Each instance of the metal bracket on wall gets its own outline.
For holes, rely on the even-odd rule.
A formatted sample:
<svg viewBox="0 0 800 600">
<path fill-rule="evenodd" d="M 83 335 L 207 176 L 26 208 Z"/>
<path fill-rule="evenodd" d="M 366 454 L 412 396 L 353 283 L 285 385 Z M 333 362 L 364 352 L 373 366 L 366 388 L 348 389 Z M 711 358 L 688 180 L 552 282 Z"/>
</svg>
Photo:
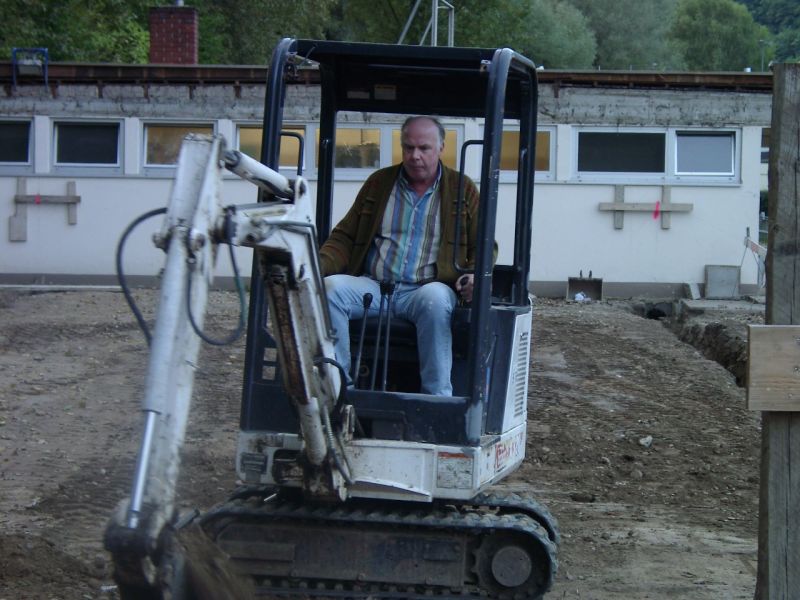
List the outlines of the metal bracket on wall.
<svg viewBox="0 0 800 600">
<path fill-rule="evenodd" d="M 673 212 L 691 212 L 694 204 L 688 203 L 671 203 L 671 186 L 662 186 L 662 200 L 658 203 L 649 203 L 625 202 L 625 186 L 614 185 L 614 202 L 609 203 L 605 202 L 599 204 L 598 208 L 602 211 L 614 211 L 614 229 L 623 229 L 625 211 L 642 212 L 651 212 L 655 218 L 661 217 L 661 229 L 669 229 L 671 225 L 671 216 Z"/>
<path fill-rule="evenodd" d="M 66 195 L 61 196 L 55 195 L 27 194 L 26 185 L 26 178 L 21 177 L 17 179 L 17 193 L 14 197 L 15 214 L 9 217 L 9 241 L 27 241 L 27 211 L 28 205 L 56 204 L 65 204 L 67 209 L 67 221 L 69 225 L 77 225 L 77 206 L 81 199 L 77 194 L 75 181 L 68 181 Z"/>
</svg>

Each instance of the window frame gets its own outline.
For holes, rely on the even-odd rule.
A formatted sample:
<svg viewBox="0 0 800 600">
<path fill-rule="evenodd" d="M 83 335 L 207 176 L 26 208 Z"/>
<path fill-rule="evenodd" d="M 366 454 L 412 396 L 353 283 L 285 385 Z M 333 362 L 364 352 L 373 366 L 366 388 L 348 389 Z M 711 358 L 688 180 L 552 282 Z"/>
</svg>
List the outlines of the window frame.
<svg viewBox="0 0 800 600">
<path fill-rule="evenodd" d="M 549 134 L 549 144 L 548 149 L 549 163 L 549 167 L 547 171 L 535 170 L 534 179 L 534 183 L 551 182 L 555 180 L 556 166 L 556 145 L 557 127 L 554 125 L 537 126 L 536 133 L 545 132 Z M 505 169 L 500 169 L 500 177 L 499 181 L 501 184 L 516 183 L 518 178 L 517 174 L 517 170 Z M 519 132 L 520 128 L 518 120 L 511 122 L 504 122 L 503 132 Z M 484 125 L 480 125 L 480 130 L 481 140 L 484 132 Z"/>
<path fill-rule="evenodd" d="M 142 174 L 152 176 L 157 175 L 172 176 L 176 170 L 177 163 L 164 164 L 152 163 L 147 162 L 148 146 L 148 128 L 153 127 L 190 127 L 194 126 L 211 128 L 211 135 L 217 135 L 219 127 L 219 119 L 205 120 L 192 119 L 188 120 L 163 119 L 165 120 L 152 119 L 142 120 L 141 127 L 141 170 Z"/>
<path fill-rule="evenodd" d="M 334 172 L 337 178 L 341 175 L 351 175 L 356 174 L 360 177 L 367 175 L 387 165 L 385 154 L 386 143 L 385 145 L 387 129 L 384 124 L 368 123 L 347 123 L 345 124 L 337 124 L 337 139 L 339 130 L 377 130 L 379 138 L 378 141 L 378 165 L 366 167 L 336 167 L 335 148 L 334 151 Z M 315 156 L 318 156 L 319 142 L 318 135 L 319 129 L 317 128 L 314 133 L 314 149 Z"/>
<path fill-rule="evenodd" d="M 284 122 L 282 125 L 282 130 L 287 129 L 302 130 L 302 134 L 304 139 L 303 150 L 303 154 L 301 157 L 301 167 L 304 177 L 309 163 L 308 160 L 308 125 L 300 122 Z M 234 147 L 241 152 L 241 129 L 261 129 L 263 137 L 263 122 L 238 121 L 234 123 L 235 130 L 234 137 Z M 279 165 L 279 171 L 290 176 L 297 176 L 297 165 Z M 254 155 L 253 158 L 260 160 L 260 155 Z"/>
<path fill-rule="evenodd" d="M 769 164 L 769 154 L 771 142 L 771 126 L 769 127 L 761 127 L 761 134 L 760 157 L 761 164 Z M 764 143 L 766 140 L 766 146 Z"/>
<path fill-rule="evenodd" d="M 0 121 L 0 127 L 4 124 L 28 124 L 27 156 L 25 161 L 0 161 L 0 166 L 29 166 L 33 164 L 33 119 L 2 118 Z"/>
<path fill-rule="evenodd" d="M 91 119 L 69 118 L 52 118 L 51 123 L 51 133 L 52 147 L 50 152 L 52 169 L 54 173 L 61 174 L 78 172 L 82 175 L 97 175 L 122 174 L 124 161 L 124 142 L 125 134 L 124 119 Z M 59 128 L 61 124 L 82 125 L 117 125 L 116 158 L 116 163 L 86 163 L 58 162 L 59 142 Z"/>
<path fill-rule="evenodd" d="M 348 167 L 334 167 L 334 181 L 363 181 L 372 173 L 378 169 L 385 168 L 397 164 L 392 161 L 393 150 L 392 141 L 394 131 L 399 131 L 402 126 L 402 121 L 392 122 L 375 120 L 368 122 L 353 122 L 337 123 L 337 129 L 380 129 L 379 160 L 379 166 L 358 168 Z M 317 162 L 319 149 L 318 134 L 319 127 L 316 123 L 306 124 L 306 156 L 308 168 L 307 178 L 315 180 L 318 170 Z M 464 139 L 464 123 L 442 121 L 445 130 L 453 130 L 456 135 L 456 168 L 460 163 L 460 149 Z M 313 147 L 308 141 L 313 140 Z"/>
<path fill-rule="evenodd" d="M 647 127 L 603 127 L 603 126 L 573 127 L 572 136 L 572 149 L 571 153 L 572 165 L 571 171 L 575 181 L 584 182 L 635 182 L 648 181 L 662 182 L 666 180 L 666 175 L 669 170 L 670 145 L 667 128 Z M 662 134 L 664 138 L 664 172 L 609 171 L 580 171 L 578 165 L 580 146 L 580 137 L 582 133 L 652 134 Z"/>
<path fill-rule="evenodd" d="M 674 131 L 675 142 L 673 151 L 674 169 L 675 178 L 689 177 L 694 178 L 733 178 L 736 174 L 736 159 L 737 149 L 739 145 L 737 136 L 735 131 L 731 129 L 717 129 L 711 130 L 707 129 L 677 128 Z M 731 171 L 726 172 L 704 171 L 678 171 L 679 149 L 678 140 L 682 135 L 699 137 L 703 136 L 704 134 L 708 137 L 724 137 L 731 138 L 733 142 L 731 149 L 730 158 Z"/>
<path fill-rule="evenodd" d="M 732 185 L 741 185 L 741 155 L 742 127 L 645 127 L 572 126 L 571 169 L 571 175 L 568 182 L 580 183 L 629 184 L 641 184 Z M 627 171 L 623 172 L 578 171 L 578 162 L 580 134 L 584 132 L 620 133 L 662 133 L 665 137 L 665 150 L 664 171 L 660 173 L 647 173 Z M 722 135 L 733 135 L 732 173 L 708 173 L 678 172 L 678 136 L 686 133 L 700 135 L 704 133 Z"/>
</svg>

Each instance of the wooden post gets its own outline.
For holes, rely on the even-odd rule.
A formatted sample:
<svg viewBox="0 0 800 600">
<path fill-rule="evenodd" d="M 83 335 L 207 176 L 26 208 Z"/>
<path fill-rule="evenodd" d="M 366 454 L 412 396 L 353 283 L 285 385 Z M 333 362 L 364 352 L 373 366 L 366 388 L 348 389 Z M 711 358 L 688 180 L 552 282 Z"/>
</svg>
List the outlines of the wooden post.
<svg viewBox="0 0 800 600">
<path fill-rule="evenodd" d="M 769 325 L 800 325 L 800 180 L 800 74 L 800 64 L 779 64 L 774 68 L 769 179 L 769 234 L 766 266 L 767 272 L 766 320 Z M 762 426 L 758 570 L 755 600 L 800 599 L 800 412 L 762 412 Z"/>
<path fill-rule="evenodd" d="M 597 208 L 601 211 L 613 211 L 613 221 L 615 229 L 623 229 L 625 212 L 645 212 L 655 214 L 657 203 L 649 202 L 625 202 L 626 187 L 622 185 L 614 185 L 614 202 L 600 202 Z M 659 209 L 661 218 L 661 229 L 669 229 L 671 225 L 671 213 L 676 212 L 691 212 L 694 204 L 688 203 L 682 203 L 672 204 L 671 199 L 671 186 L 662 186 L 663 193 Z"/>
</svg>

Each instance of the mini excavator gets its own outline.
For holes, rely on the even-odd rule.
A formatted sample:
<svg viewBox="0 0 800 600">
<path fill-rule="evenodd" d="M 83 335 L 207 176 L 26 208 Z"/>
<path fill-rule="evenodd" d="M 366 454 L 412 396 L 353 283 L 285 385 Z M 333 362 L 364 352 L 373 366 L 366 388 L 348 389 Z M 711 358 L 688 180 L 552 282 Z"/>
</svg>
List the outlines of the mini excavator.
<svg viewBox="0 0 800 600">
<path fill-rule="evenodd" d="M 104 535 L 121 598 L 327 597 L 346 598 L 541 598 L 551 587 L 557 567 L 558 525 L 546 508 L 531 497 L 503 492 L 500 483 L 525 457 L 532 308 L 528 288 L 537 112 L 537 76 L 533 62 L 509 49 L 445 48 L 285 39 L 276 46 L 268 73 L 261 155 L 259 161 L 227 147 L 221 136 L 187 135 L 180 152 L 173 189 L 156 243 L 166 254 L 143 400 L 144 427 L 130 497 L 121 502 Z M 388 318 L 352 323 L 356 366 L 337 364 L 318 250 L 331 228 L 337 115 L 346 112 L 450 116 L 483 120 L 483 138 L 462 144 L 461 175 L 468 146 L 482 147 L 477 251 L 475 257 L 456 257 L 456 270 L 474 274 L 475 288 L 471 305 L 457 307 L 453 320 L 453 397 L 430 396 L 420 392 L 414 325 Z M 254 253 L 246 333 L 244 377 L 236 467 L 241 486 L 226 501 L 202 513 L 177 514 L 175 488 L 214 261 L 220 244 L 251 247 Z M 308 66 L 318 72 L 321 92 L 315 209 L 304 177 L 284 177 L 278 167 L 286 85 L 303 80 Z M 519 122 L 516 202 L 505 202 L 503 210 L 516 210 L 515 229 L 504 234 L 504 244 L 513 239 L 513 264 L 495 264 L 494 249 L 503 120 Z M 258 202 L 222 207 L 220 199 L 224 168 L 258 186 Z M 201 568 L 230 571 L 216 580 L 235 582 L 211 592 Z M 181 536 L 188 531 L 212 551 L 192 554 Z M 461 197 L 452 208 L 464 231 L 466 214 Z"/>
</svg>

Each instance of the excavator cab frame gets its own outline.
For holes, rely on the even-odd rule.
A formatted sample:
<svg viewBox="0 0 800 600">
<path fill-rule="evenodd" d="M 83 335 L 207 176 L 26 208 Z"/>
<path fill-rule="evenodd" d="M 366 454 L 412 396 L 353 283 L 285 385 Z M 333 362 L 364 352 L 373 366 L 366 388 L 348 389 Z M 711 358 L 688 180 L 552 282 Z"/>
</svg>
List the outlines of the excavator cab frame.
<svg viewBox="0 0 800 600">
<path fill-rule="evenodd" d="M 318 68 L 321 96 L 317 166 L 316 223 L 320 246 L 332 229 L 334 175 L 337 117 L 342 112 L 379 113 L 473 118 L 483 120 L 483 138 L 465 143 L 481 145 L 479 230 L 473 301 L 468 309 L 458 309 L 453 340 L 464 340 L 454 359 L 453 375 L 454 397 L 443 398 L 414 393 L 362 389 L 348 390 L 347 401 L 376 437 L 437 444 L 478 445 L 487 435 L 500 435 L 508 424 L 509 397 L 517 414 L 526 415 L 527 367 L 529 335 L 516 340 L 513 334 L 519 316 L 531 313 L 528 286 L 537 113 L 537 75 L 533 62 L 509 49 L 446 48 L 284 39 L 276 48 L 270 68 L 266 97 L 261 162 L 277 170 L 287 84 L 303 81 L 303 67 L 312 64 Z M 268 328 L 267 307 L 256 264 L 252 280 L 241 420 L 241 431 L 296 432 L 296 419 L 283 388 L 278 361 L 272 359 L 275 343 Z M 494 265 L 495 235 L 503 126 L 507 119 L 520 123 L 512 264 Z M 253 453 L 242 451 L 239 458 L 241 475 L 253 468 Z M 255 459 L 255 469 L 271 469 Z"/>
</svg>

